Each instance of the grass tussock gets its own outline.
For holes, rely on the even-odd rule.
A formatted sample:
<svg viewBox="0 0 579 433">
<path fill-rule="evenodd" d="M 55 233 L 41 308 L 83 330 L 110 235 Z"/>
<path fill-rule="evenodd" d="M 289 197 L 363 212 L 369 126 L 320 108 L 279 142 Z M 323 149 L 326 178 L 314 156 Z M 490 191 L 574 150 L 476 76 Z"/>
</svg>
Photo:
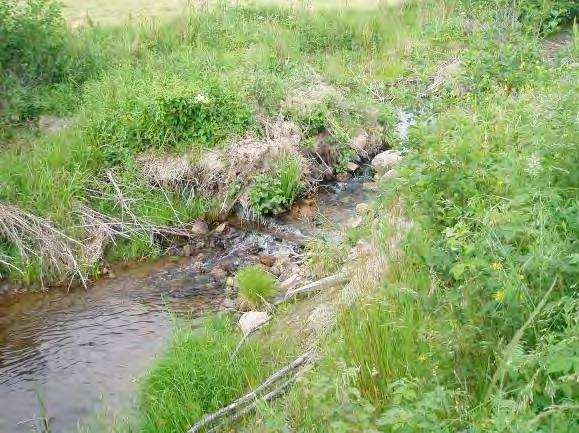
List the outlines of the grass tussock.
<svg viewBox="0 0 579 433">
<path fill-rule="evenodd" d="M 192 425 L 193 421 L 222 407 L 241 395 L 243 391 L 255 388 L 270 374 L 274 371 L 277 363 L 284 363 L 284 357 L 291 354 L 289 346 L 273 348 L 267 353 L 262 352 L 260 347 L 250 341 L 245 344 L 233 359 L 231 355 L 241 337 L 233 329 L 233 324 L 228 318 L 209 318 L 202 328 L 197 330 L 176 329 L 168 351 L 141 384 L 138 411 L 139 417 L 134 427 L 138 432 L 182 432 Z"/>
<path fill-rule="evenodd" d="M 270 300 L 275 293 L 277 286 L 277 282 L 274 276 L 260 266 L 256 265 L 246 267 L 237 272 L 236 276 L 237 284 L 239 288 L 239 295 L 243 301 L 254 307 L 257 307 Z"/>
</svg>

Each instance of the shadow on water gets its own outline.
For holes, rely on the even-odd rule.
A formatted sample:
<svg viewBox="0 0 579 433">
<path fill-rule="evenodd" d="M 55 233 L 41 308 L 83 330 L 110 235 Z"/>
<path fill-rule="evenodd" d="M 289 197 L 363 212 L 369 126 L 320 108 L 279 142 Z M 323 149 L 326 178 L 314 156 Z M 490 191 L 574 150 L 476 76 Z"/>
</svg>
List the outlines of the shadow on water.
<svg viewBox="0 0 579 433">
<path fill-rule="evenodd" d="M 114 269 L 115 278 L 101 280 L 88 290 L 76 289 L 68 293 L 63 289 L 52 289 L 46 292 L 15 294 L 0 297 L 0 431 L 4 433 L 30 432 L 40 422 L 49 422 L 53 433 L 75 430 L 77 422 L 101 407 L 117 407 L 130 405 L 135 392 L 135 379 L 151 366 L 156 355 L 161 353 L 171 331 L 170 311 L 179 316 L 190 318 L 218 309 L 225 295 L 225 280 L 212 277 L 211 269 L 218 267 L 231 273 L 244 264 L 258 261 L 261 253 L 274 254 L 281 248 L 287 251 L 297 251 L 300 244 L 275 233 L 282 229 L 295 235 L 309 237 L 318 234 L 323 224 L 333 223 L 337 230 L 355 216 L 355 205 L 372 195 L 362 188 L 361 179 L 343 184 L 336 184 L 321 190 L 314 199 L 302 201 L 289 213 L 267 221 L 271 233 L 258 233 L 230 226 L 225 232 L 208 236 L 205 242 L 195 247 L 190 257 L 170 258 L 145 263 L 120 266 Z M 37 395 L 43 401 L 48 419 L 43 421 L 39 408 Z"/>
</svg>

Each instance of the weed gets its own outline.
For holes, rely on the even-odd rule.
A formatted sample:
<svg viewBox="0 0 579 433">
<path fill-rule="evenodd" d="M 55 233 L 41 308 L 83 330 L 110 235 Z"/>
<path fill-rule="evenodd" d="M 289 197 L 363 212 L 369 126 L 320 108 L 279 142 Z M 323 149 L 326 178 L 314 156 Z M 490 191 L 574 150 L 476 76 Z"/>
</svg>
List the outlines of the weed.
<svg viewBox="0 0 579 433">
<path fill-rule="evenodd" d="M 275 293 L 277 283 L 274 277 L 260 266 L 248 266 L 237 272 L 236 278 L 239 289 L 239 294 L 243 300 L 248 302 L 255 307 L 261 305 L 264 301 L 268 301 Z"/>
<path fill-rule="evenodd" d="M 294 157 L 284 154 L 278 162 L 276 167 L 271 174 L 267 173 L 261 173 L 254 177 L 253 185 L 249 192 L 249 201 L 252 208 L 259 214 L 275 213 L 292 204 L 297 197 L 301 187 L 302 169 L 298 160 Z"/>
<path fill-rule="evenodd" d="M 321 278 L 332 274 L 338 271 L 342 266 L 348 254 L 348 250 L 343 245 L 320 238 L 310 242 L 306 245 L 307 263 L 308 272 L 314 277 Z"/>
</svg>

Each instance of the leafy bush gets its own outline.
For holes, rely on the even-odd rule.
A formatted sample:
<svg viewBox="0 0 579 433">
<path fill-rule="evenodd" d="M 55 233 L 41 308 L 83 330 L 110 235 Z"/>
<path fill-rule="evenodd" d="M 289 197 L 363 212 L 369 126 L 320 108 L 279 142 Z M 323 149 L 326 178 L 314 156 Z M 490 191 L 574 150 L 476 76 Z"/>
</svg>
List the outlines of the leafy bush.
<svg viewBox="0 0 579 433">
<path fill-rule="evenodd" d="M 518 0 L 515 7 L 519 14 L 519 18 L 525 28 L 535 33 L 546 35 L 556 32 L 562 25 L 573 21 L 579 12 L 579 7 L 576 0 Z"/>
<path fill-rule="evenodd" d="M 53 0 L 36 0 L 14 1 L 0 2 L 0 69 L 1 73 L 19 77 L 26 83 L 45 83 L 54 81 L 62 75 L 63 51 L 66 44 L 66 27 L 60 12 L 60 4 Z"/>
<path fill-rule="evenodd" d="M 260 266 L 249 266 L 237 272 L 236 277 L 240 296 L 246 301 L 255 306 L 260 305 L 264 300 L 267 301 L 273 296 L 277 283 L 274 277 Z"/>
<path fill-rule="evenodd" d="M 131 155 L 148 149 L 187 150 L 192 147 L 213 146 L 230 135 L 242 134 L 252 122 L 252 112 L 234 90 L 226 87 L 217 82 L 197 80 L 187 81 L 175 76 L 152 76 L 139 70 L 126 69 L 109 76 L 105 82 L 90 87 L 86 96 L 89 102 L 86 111 L 88 128 L 95 141 L 102 147 L 105 157 L 110 164 L 118 164 L 126 161 Z"/>
</svg>

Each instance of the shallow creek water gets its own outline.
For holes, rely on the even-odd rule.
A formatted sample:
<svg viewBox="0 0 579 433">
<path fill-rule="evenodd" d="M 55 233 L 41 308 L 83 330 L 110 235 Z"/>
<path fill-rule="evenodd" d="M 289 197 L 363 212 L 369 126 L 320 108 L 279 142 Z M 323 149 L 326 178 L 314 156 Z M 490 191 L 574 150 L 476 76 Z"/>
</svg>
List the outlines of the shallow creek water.
<svg viewBox="0 0 579 433">
<path fill-rule="evenodd" d="M 265 235 L 248 229 L 230 228 L 223 233 L 209 236 L 202 245 L 196 245 L 191 257 L 169 258 L 146 263 L 119 266 L 114 269 L 115 278 L 102 279 L 88 289 L 51 289 L 47 292 L 6 295 L 0 298 L 0 433 L 30 432 L 40 412 L 39 397 L 43 400 L 53 433 L 74 432 L 78 421 L 103 408 L 129 407 L 135 393 L 135 379 L 153 364 L 156 355 L 161 354 L 171 331 L 171 316 L 168 312 L 193 319 L 218 308 L 225 296 L 225 284 L 210 274 L 215 266 L 231 271 L 245 263 L 255 262 L 260 254 L 275 254 L 282 250 L 292 253 L 300 248 L 297 244 L 270 233 L 278 230 L 310 236 L 320 231 L 320 225 L 342 227 L 354 218 L 356 204 L 369 198 L 372 193 L 363 189 L 361 178 L 345 183 L 339 183 L 321 190 L 314 199 L 301 202 L 292 212 L 267 221 Z"/>
</svg>

